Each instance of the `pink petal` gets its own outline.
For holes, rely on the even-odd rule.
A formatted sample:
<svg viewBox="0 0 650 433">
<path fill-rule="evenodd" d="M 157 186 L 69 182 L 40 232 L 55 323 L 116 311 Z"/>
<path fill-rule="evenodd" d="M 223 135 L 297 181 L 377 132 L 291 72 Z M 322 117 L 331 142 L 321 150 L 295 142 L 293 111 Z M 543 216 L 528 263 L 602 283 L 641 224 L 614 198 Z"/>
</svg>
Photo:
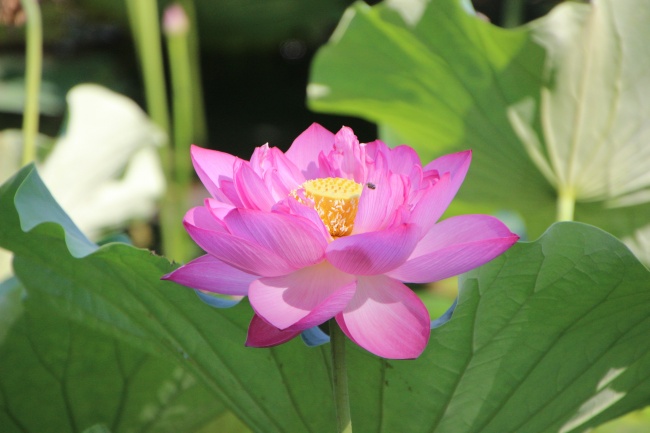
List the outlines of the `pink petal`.
<svg viewBox="0 0 650 433">
<path fill-rule="evenodd" d="M 215 196 L 215 198 L 221 201 L 229 203 L 236 207 L 243 207 L 245 206 L 242 202 L 237 191 L 233 180 L 227 179 L 229 180 L 221 180 L 220 185 L 219 196 Z"/>
<path fill-rule="evenodd" d="M 223 262 L 209 255 L 205 255 L 191 261 L 183 266 L 168 274 L 161 279 L 170 280 L 188 287 L 228 295 L 236 295 L 243 296 L 247 295 L 249 286 L 251 282 L 260 277 L 246 273 Z"/>
<path fill-rule="evenodd" d="M 261 146 L 255 148 L 252 155 L 250 159 L 250 165 L 253 170 L 262 178 L 265 171 L 272 168 L 273 164 L 273 157 L 271 153 L 271 148 L 268 143 Z"/>
<path fill-rule="evenodd" d="M 321 234 L 322 237 L 329 240 L 331 237 L 327 228 L 324 224 L 320 217 L 315 209 L 309 206 L 303 205 L 293 198 L 289 197 L 285 202 L 288 207 L 290 213 L 296 215 L 303 217 L 312 222 L 313 226 L 317 228 Z"/>
<path fill-rule="evenodd" d="M 367 176 L 367 182 L 364 186 L 360 199 L 353 232 L 355 234 L 386 229 L 395 219 L 395 214 L 406 201 L 408 196 L 407 187 L 408 180 L 401 175 L 395 174 L 387 170 L 388 163 L 383 153 L 378 153 L 375 161 L 369 168 Z"/>
<path fill-rule="evenodd" d="M 450 196 L 452 192 L 450 184 L 451 178 L 449 173 L 445 173 L 439 180 L 424 193 L 413 209 L 409 222 L 416 224 L 423 230 L 423 233 L 428 231 L 438 220 L 446 210 L 451 200 Z"/>
<path fill-rule="evenodd" d="M 218 200 L 212 198 L 208 198 L 204 200 L 204 206 L 214 218 L 221 223 L 225 217 L 228 213 L 236 208 L 234 205 L 227 203 L 222 202 Z M 210 228 L 209 226 L 204 228 Z"/>
<path fill-rule="evenodd" d="M 265 172 L 272 170 L 279 172 L 286 184 L 292 189 L 306 180 L 296 165 L 279 149 L 275 147 L 270 147 L 266 153 L 267 157 L 266 166 L 262 167 Z"/>
<path fill-rule="evenodd" d="M 371 142 L 365 143 L 366 152 L 366 156 L 369 160 L 373 160 L 377 158 L 377 153 L 383 153 L 385 156 L 390 153 L 390 149 L 388 147 L 383 141 L 377 139 Z"/>
<path fill-rule="evenodd" d="M 293 162 L 303 174 L 306 179 L 312 179 L 320 176 L 320 171 L 318 167 L 318 161 L 320 153 L 328 154 L 333 148 L 335 135 L 317 123 L 313 123 L 311 126 L 297 137 L 285 154 L 289 160 Z"/>
<path fill-rule="evenodd" d="M 424 236 L 409 258 L 404 264 L 388 273 L 392 277 L 407 282 L 422 283 L 436 281 L 466 272 L 484 264 L 503 253 L 520 238 L 516 235 L 511 233 L 507 227 L 497 219 L 486 215 L 463 215 L 447 219 L 433 226 L 431 230 Z"/>
<path fill-rule="evenodd" d="M 416 358 L 422 353 L 426 346 L 430 335 L 430 318 L 427 309 L 416 295 L 407 287 L 398 281 L 383 275 L 359 278 L 355 295 L 342 312 L 336 316 L 337 322 L 346 335 L 358 345 L 378 356 L 394 359 L 409 359 Z"/>
<path fill-rule="evenodd" d="M 342 237 L 335 240 L 328 245 L 326 253 L 327 259 L 337 268 L 348 273 L 358 275 L 375 275 L 385 273 L 403 264 L 413 251 L 421 235 L 418 227 L 411 224 L 403 224 L 392 228 L 375 232 L 371 232 Z"/>
<path fill-rule="evenodd" d="M 288 263 L 285 259 L 274 252 L 258 244 L 225 232 L 220 232 L 209 230 L 195 226 L 185 220 L 185 228 L 194 241 L 204 250 L 216 258 L 247 273 L 256 275 L 271 276 L 283 275 L 295 271 L 296 267 Z"/>
<path fill-rule="evenodd" d="M 291 191 L 296 189 L 306 180 L 298 168 L 277 148 L 265 145 L 255 149 L 250 161 L 251 167 L 264 181 L 274 200 L 279 201 L 286 197 Z"/>
<path fill-rule="evenodd" d="M 253 170 L 248 162 L 244 162 L 235 166 L 234 181 L 234 186 L 241 201 L 245 208 L 252 209 L 257 209 L 265 211 L 270 211 L 275 202 L 265 183 Z"/>
<path fill-rule="evenodd" d="M 388 213 L 392 195 L 391 188 L 391 176 L 387 169 L 387 161 L 383 155 L 378 154 L 378 157 L 370 168 L 368 174 L 367 182 L 363 187 L 354 224 L 354 233 L 363 233 L 372 231 L 376 231 L 383 228 Z"/>
<path fill-rule="evenodd" d="M 444 206 L 446 208 L 455 196 L 464 180 L 470 165 L 472 156 L 472 150 L 445 155 L 438 158 L 432 161 L 424 167 L 424 171 L 437 170 L 440 176 L 447 172 L 451 175 L 448 197 Z"/>
<path fill-rule="evenodd" d="M 237 157 L 223 152 L 207 149 L 192 145 L 190 151 L 193 164 L 196 172 L 203 184 L 213 197 L 218 198 L 219 194 L 220 181 L 223 179 L 232 179 L 233 175 L 233 167 Z"/>
<path fill-rule="evenodd" d="M 316 265 L 301 269 L 289 275 L 271 278 L 262 278 L 252 283 L 249 290 L 249 299 L 255 312 L 273 326 L 280 329 L 303 330 L 320 324 L 333 317 L 345 307 L 354 294 L 356 279 L 353 275 L 346 274 L 336 269 L 328 262 L 324 261 Z"/>
<path fill-rule="evenodd" d="M 278 345 L 288 341 L 299 335 L 301 331 L 294 331 L 280 330 L 267 323 L 257 315 L 254 315 L 249 325 L 246 343 L 246 346 L 251 347 L 269 347 Z"/>
<path fill-rule="evenodd" d="M 209 209 L 205 207 L 194 207 L 186 212 L 183 222 L 204 229 L 221 232 L 226 231 L 225 225 L 218 219 L 217 219 Z"/>
<path fill-rule="evenodd" d="M 376 160 L 380 154 L 389 162 L 389 170 L 394 173 L 404 175 L 411 177 L 414 172 L 422 172 L 422 167 L 420 159 L 416 151 L 412 148 L 406 145 L 399 145 L 392 148 L 388 147 L 382 140 L 376 140 L 365 144 L 366 152 L 366 156 L 372 160 Z"/>
<path fill-rule="evenodd" d="M 224 219 L 225 224 L 232 235 L 256 244 L 265 249 L 271 251 L 296 269 L 311 265 L 322 261 L 327 244 L 327 239 L 323 237 L 321 231 L 309 221 L 299 216 L 286 214 L 243 209 L 234 209 Z"/>
<path fill-rule="evenodd" d="M 390 170 L 395 173 L 406 175 L 411 175 L 415 167 L 421 167 L 421 163 L 418 154 L 411 147 L 404 145 L 400 145 L 391 149 L 389 161 L 390 163 Z"/>
<path fill-rule="evenodd" d="M 334 140 L 334 150 L 328 157 L 333 165 L 335 176 L 344 178 L 353 179 L 355 182 L 362 183 L 366 177 L 366 160 L 365 147 L 361 146 L 356 136 L 351 128 L 343 126 L 335 135 Z"/>
</svg>

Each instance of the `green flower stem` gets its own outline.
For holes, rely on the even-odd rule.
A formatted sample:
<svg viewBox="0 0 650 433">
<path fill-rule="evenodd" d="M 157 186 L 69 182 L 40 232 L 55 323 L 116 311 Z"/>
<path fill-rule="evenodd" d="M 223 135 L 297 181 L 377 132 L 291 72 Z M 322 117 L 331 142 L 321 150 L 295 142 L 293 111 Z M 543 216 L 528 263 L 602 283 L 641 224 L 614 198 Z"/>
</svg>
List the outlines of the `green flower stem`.
<svg viewBox="0 0 650 433">
<path fill-rule="evenodd" d="M 191 240 L 187 234 L 182 228 L 182 223 L 184 214 L 187 208 L 182 192 L 177 184 L 169 181 L 165 198 L 161 204 L 160 219 L 160 223 L 163 239 L 163 245 L 162 246 L 165 256 L 178 262 L 185 263 L 193 257 L 194 249 Z"/>
<path fill-rule="evenodd" d="M 25 165 L 35 160 L 36 152 L 36 139 L 38 134 L 39 122 L 39 96 L 41 83 L 42 65 L 42 21 L 40 9 L 37 0 L 21 0 L 22 7 L 25 12 L 27 23 L 26 46 L 26 95 L 23 122 L 23 132 L 24 138 L 23 147 L 22 164 Z"/>
<path fill-rule="evenodd" d="M 188 34 L 191 27 L 183 8 L 178 5 L 173 5 L 166 11 L 163 25 L 167 38 L 167 45 L 172 92 L 173 118 L 174 179 L 176 187 L 173 197 L 175 201 L 173 207 L 176 211 L 176 219 L 180 221 L 185 211 L 188 207 L 187 199 L 191 194 L 192 166 L 190 156 L 190 145 L 196 140 L 195 121 L 195 107 L 193 89 L 193 79 Z M 180 231 L 175 240 L 175 259 L 185 262 L 192 258 L 193 248 L 189 238 Z M 170 10 L 176 11 L 171 14 L 174 18 L 170 18 Z"/>
<path fill-rule="evenodd" d="M 573 221 L 574 217 L 575 201 L 575 192 L 571 189 L 566 188 L 562 188 L 558 191 L 557 206 L 557 221 Z"/>
<path fill-rule="evenodd" d="M 174 146 L 176 180 L 181 190 L 187 192 L 191 178 L 192 170 L 189 149 L 195 138 L 194 127 L 194 110 L 192 86 L 192 76 L 190 64 L 190 53 L 188 47 L 188 36 L 187 32 L 167 33 L 167 43 L 172 86 Z"/>
<path fill-rule="evenodd" d="M 501 18 L 502 26 L 506 28 L 511 28 L 519 26 L 524 23 L 524 12 L 525 0 L 505 0 L 502 4 L 503 12 Z"/>
<path fill-rule="evenodd" d="M 147 111 L 154 123 L 159 126 L 168 137 L 170 133 L 168 105 L 160 33 L 159 17 L 156 0 L 126 0 L 131 29 L 139 58 L 145 92 Z M 173 172 L 171 148 L 167 142 L 161 149 L 161 158 L 168 183 L 172 180 Z"/>
<path fill-rule="evenodd" d="M 170 134 L 169 113 L 161 41 L 161 37 L 158 8 L 156 0 L 126 0 L 133 37 L 135 41 L 142 71 L 148 113 L 152 119 L 165 133 L 169 140 Z M 161 204 L 160 221 L 163 253 L 169 258 L 183 260 L 185 254 L 183 246 L 183 239 L 180 227 L 182 218 L 179 213 L 179 190 L 175 184 L 174 152 L 169 142 L 161 148 L 160 154 L 168 187 L 167 192 Z"/>
<path fill-rule="evenodd" d="M 332 368 L 332 383 L 337 419 L 337 433 L 352 433 L 352 427 L 350 414 L 349 395 L 346 363 L 345 344 L 346 337 L 334 319 L 330 319 L 329 323 L 331 346 Z"/>
<path fill-rule="evenodd" d="M 198 30 L 196 11 L 194 4 L 194 0 L 181 0 L 180 3 L 184 9 L 188 17 L 190 25 L 188 35 L 189 63 L 191 71 L 191 80 L 193 100 L 194 143 L 204 145 L 208 140 L 208 135 L 202 84 L 202 78 L 200 66 L 200 52 Z"/>
<path fill-rule="evenodd" d="M 130 21 L 141 65 L 148 111 L 153 121 L 168 134 L 170 129 L 169 125 L 168 102 L 165 81 L 163 59 L 160 37 L 160 29 L 158 9 L 156 0 L 126 0 L 130 16 Z"/>
</svg>

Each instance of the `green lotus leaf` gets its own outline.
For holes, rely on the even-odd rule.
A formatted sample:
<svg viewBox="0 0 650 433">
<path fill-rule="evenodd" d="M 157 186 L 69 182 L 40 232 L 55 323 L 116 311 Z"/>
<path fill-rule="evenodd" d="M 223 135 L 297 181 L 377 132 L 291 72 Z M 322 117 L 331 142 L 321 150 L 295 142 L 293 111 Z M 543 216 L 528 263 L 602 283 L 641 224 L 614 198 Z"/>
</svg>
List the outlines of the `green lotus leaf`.
<svg viewBox="0 0 650 433">
<path fill-rule="evenodd" d="M 461 277 L 459 303 L 451 320 L 433 331 L 425 353 L 415 361 L 383 361 L 349 343 L 349 374 L 353 421 L 357 432 L 579 432 L 644 406 L 650 397 L 650 318 L 650 273 L 619 240 L 597 228 L 579 223 L 560 223 L 552 226 L 538 241 L 518 244 L 490 263 Z M 244 348 L 247 324 L 253 314 L 246 301 L 230 309 L 215 309 L 202 302 L 193 291 L 159 279 L 174 267 L 164 258 L 124 244 L 108 244 L 94 250 L 80 251 L 72 230 L 32 167 L 26 167 L 0 189 L 0 245 L 15 252 L 15 273 L 39 307 L 63 317 L 76 329 L 79 323 L 168 360 L 188 372 L 256 432 L 328 431 L 334 428 L 334 415 L 331 401 L 329 347 L 308 348 L 299 339 L 271 349 Z M 18 199 L 30 201 L 25 191 L 40 191 L 39 207 L 15 206 Z M 80 348 L 60 366 L 81 364 L 90 355 Z M 39 212 L 41 223 L 26 230 L 20 222 L 32 219 L 29 212 Z M 16 396 L 5 392 L 2 408 L 13 407 Z M 7 370 L 25 361 L 18 355 L 7 362 Z"/>
<path fill-rule="evenodd" d="M 328 44 L 316 54 L 308 91 L 310 107 L 318 111 L 356 115 L 378 123 L 385 139 L 394 144 L 405 142 L 416 148 L 425 162 L 442 153 L 469 148 L 474 150 L 473 165 L 458 197 L 473 204 L 518 211 L 524 218 L 531 236 L 539 236 L 554 220 L 571 218 L 596 225 L 625 240 L 640 258 L 650 262 L 650 171 L 649 123 L 650 105 L 643 96 L 650 90 L 648 28 L 650 10 L 643 0 L 619 2 L 608 0 L 593 1 L 593 6 L 574 2 L 563 3 L 546 16 L 521 28 L 506 31 L 482 20 L 461 0 L 438 0 L 406 2 L 388 1 L 372 7 L 360 2 L 349 8 Z"/>
</svg>

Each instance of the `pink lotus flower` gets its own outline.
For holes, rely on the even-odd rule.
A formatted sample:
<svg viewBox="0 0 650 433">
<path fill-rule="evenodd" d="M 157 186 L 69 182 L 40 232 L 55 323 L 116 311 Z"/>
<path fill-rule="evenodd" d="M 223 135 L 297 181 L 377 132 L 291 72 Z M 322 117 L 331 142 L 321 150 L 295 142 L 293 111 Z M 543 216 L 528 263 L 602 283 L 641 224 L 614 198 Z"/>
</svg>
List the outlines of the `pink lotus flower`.
<svg viewBox="0 0 650 433">
<path fill-rule="evenodd" d="M 430 316 L 424 304 L 403 282 L 422 283 L 436 281 L 468 271 L 487 262 L 502 253 L 519 239 L 497 219 L 484 215 L 456 216 L 437 222 L 463 182 L 471 160 L 471 151 L 442 156 L 423 167 L 415 151 L 407 146 L 389 147 L 379 140 L 361 145 L 352 130 L 344 126 L 336 135 L 315 123 L 295 140 L 287 153 L 265 145 L 256 149 L 248 162 L 222 152 L 192 147 L 192 158 L 197 174 L 212 196 L 186 214 L 184 224 L 191 238 L 208 253 L 162 277 L 193 288 L 229 295 L 247 295 L 255 312 L 248 331 L 247 346 L 268 347 L 286 342 L 302 332 L 334 317 L 345 334 L 355 343 L 378 356 L 401 359 L 418 357 L 426 346 L 430 333 Z"/>
</svg>

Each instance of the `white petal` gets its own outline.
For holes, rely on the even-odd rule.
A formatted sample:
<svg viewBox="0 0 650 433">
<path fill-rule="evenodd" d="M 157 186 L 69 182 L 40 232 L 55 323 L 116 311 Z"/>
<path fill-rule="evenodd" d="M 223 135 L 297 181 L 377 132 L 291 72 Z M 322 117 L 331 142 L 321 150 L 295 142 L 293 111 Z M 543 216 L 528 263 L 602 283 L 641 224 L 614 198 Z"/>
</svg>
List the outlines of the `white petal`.
<svg viewBox="0 0 650 433">
<path fill-rule="evenodd" d="M 66 133 L 57 142 L 51 154 L 39 169 L 41 176 L 55 198 L 82 230 L 91 236 L 106 226 L 116 226 L 132 218 L 149 216 L 155 211 L 154 202 L 164 192 L 164 181 L 158 157 L 154 149 L 165 142 L 164 135 L 147 117 L 137 104 L 129 99 L 100 86 L 86 84 L 74 87 L 68 94 L 69 120 Z"/>
</svg>

